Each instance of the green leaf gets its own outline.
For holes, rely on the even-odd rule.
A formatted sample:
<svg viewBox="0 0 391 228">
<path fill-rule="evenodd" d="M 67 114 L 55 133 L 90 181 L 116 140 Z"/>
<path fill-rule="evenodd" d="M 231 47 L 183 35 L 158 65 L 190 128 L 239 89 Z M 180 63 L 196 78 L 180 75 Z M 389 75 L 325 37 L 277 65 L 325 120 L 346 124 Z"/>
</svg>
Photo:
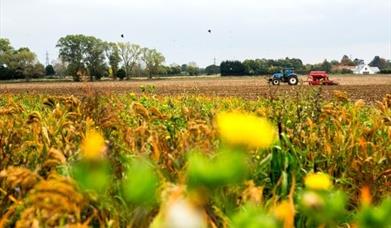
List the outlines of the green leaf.
<svg viewBox="0 0 391 228">
<path fill-rule="evenodd" d="M 111 170 L 109 164 L 105 161 L 81 161 L 74 164 L 71 168 L 71 174 L 73 178 L 78 184 L 80 188 L 84 191 L 88 192 L 92 191 L 99 194 L 103 194 L 107 189 L 110 183 L 111 179 Z"/>
<path fill-rule="evenodd" d="M 132 161 L 132 162 L 126 173 L 126 177 L 122 184 L 122 190 L 126 201 L 134 204 L 143 206 L 147 206 L 155 204 L 157 200 L 156 196 L 159 183 L 159 179 L 154 170 L 153 166 L 147 160 L 141 159 L 136 159 Z"/>
<path fill-rule="evenodd" d="M 248 172 L 247 157 L 243 152 L 239 151 L 232 151 L 229 150 L 218 153 L 216 157 L 212 159 L 210 159 L 205 156 L 198 153 L 195 153 L 190 156 L 188 161 L 187 178 L 187 182 L 190 187 L 204 187 L 212 189 L 215 188 L 228 185 L 232 185 L 240 183 L 246 178 Z"/>
</svg>

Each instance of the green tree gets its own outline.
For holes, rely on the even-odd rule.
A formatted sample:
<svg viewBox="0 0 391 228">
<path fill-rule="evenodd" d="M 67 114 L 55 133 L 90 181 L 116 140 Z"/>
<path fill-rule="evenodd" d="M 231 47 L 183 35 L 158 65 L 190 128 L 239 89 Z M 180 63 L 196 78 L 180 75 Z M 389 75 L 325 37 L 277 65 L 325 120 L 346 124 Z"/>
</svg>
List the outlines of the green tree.
<svg viewBox="0 0 391 228">
<path fill-rule="evenodd" d="M 111 68 L 113 78 L 116 79 L 116 72 L 117 72 L 119 68 L 119 64 L 121 61 L 121 57 L 120 57 L 118 45 L 115 43 L 108 43 L 106 46 L 106 54 L 108 61 L 109 59 L 109 64 Z"/>
<path fill-rule="evenodd" d="M 258 65 L 256 61 L 251 59 L 246 59 L 248 60 L 243 61 L 243 63 L 242 63 L 245 69 L 245 74 L 248 75 L 255 75 L 256 73 L 256 71 L 258 67 Z"/>
<path fill-rule="evenodd" d="M 336 66 L 340 64 L 337 60 L 331 60 L 330 63 L 332 66 Z"/>
<path fill-rule="evenodd" d="M 225 61 L 221 63 L 220 67 L 222 76 L 241 76 L 246 74 L 246 70 L 243 64 L 239 61 Z"/>
<path fill-rule="evenodd" d="M 258 62 L 258 68 L 256 74 L 259 75 L 266 75 L 268 74 L 273 72 L 270 72 L 269 67 L 267 63 L 268 61 L 265 59 L 259 59 L 255 60 Z"/>
<path fill-rule="evenodd" d="M 199 68 L 197 67 L 192 66 L 188 66 L 187 70 L 189 75 L 192 76 L 198 76 L 199 74 Z"/>
<path fill-rule="evenodd" d="M 355 66 L 355 63 L 346 55 L 345 54 L 342 58 L 340 63 L 342 64 L 340 65 L 347 66 Z"/>
<path fill-rule="evenodd" d="M 5 69 L 7 64 L 6 64 L 10 57 L 10 56 L 14 50 L 9 40 L 4 38 L 0 38 L 0 66 L 4 68 Z"/>
<path fill-rule="evenodd" d="M 368 64 L 372 67 L 377 67 L 381 70 L 386 68 L 387 66 L 387 61 L 383 58 L 378 57 L 380 56 L 375 56 L 374 59 Z"/>
<path fill-rule="evenodd" d="M 360 65 L 364 64 L 364 60 L 356 58 L 353 60 L 353 61 L 356 66 L 359 65 Z"/>
<path fill-rule="evenodd" d="M 116 74 L 116 78 L 117 77 L 121 80 L 123 80 L 126 76 L 126 71 L 122 68 L 120 69 L 114 74 Z"/>
<path fill-rule="evenodd" d="M 208 75 L 213 75 L 220 74 L 220 66 L 214 65 L 209 65 L 211 66 L 207 66 L 205 69 L 205 73 Z"/>
<path fill-rule="evenodd" d="M 45 68 L 45 71 L 47 76 L 51 76 L 55 75 L 55 71 L 53 66 L 49 64 L 49 66 L 48 64 Z"/>
<path fill-rule="evenodd" d="M 176 64 L 171 64 L 169 67 L 168 71 L 168 75 L 180 75 L 181 73 L 181 66 L 180 66 Z"/>
<path fill-rule="evenodd" d="M 181 72 L 186 72 L 187 74 L 187 69 L 188 65 L 186 64 L 182 64 L 181 67 Z"/>
<path fill-rule="evenodd" d="M 163 76 L 167 76 L 169 72 L 170 67 L 162 65 L 160 65 L 158 71 L 158 73 L 156 74 Z"/>
<path fill-rule="evenodd" d="M 32 78 L 39 78 L 43 76 L 45 76 L 45 67 L 44 65 L 40 63 L 37 63 L 33 65 L 31 69 L 31 73 L 30 73 Z"/>
<path fill-rule="evenodd" d="M 105 57 L 106 43 L 101 40 L 91 36 L 89 36 L 86 40 L 86 46 L 85 61 L 88 71 L 90 77 L 90 81 L 93 81 L 93 77 L 95 76 L 95 78 L 99 80 L 107 71 L 107 69 L 105 61 Z"/>
<path fill-rule="evenodd" d="M 83 35 L 80 34 L 76 35 L 68 35 L 64 37 L 61 37 L 57 43 L 56 47 L 59 48 L 59 57 L 64 61 L 68 63 L 67 72 L 74 77 L 75 82 L 76 81 L 80 80 L 79 76 L 79 72 L 85 70 L 85 55 L 87 51 L 87 37 Z"/>
<path fill-rule="evenodd" d="M 69 74 L 73 76 L 76 81 L 80 79 L 81 74 L 85 75 L 86 74 L 90 76 L 90 80 L 92 81 L 94 76 L 98 79 L 103 76 L 106 71 L 105 56 L 106 44 L 101 40 L 95 37 L 78 34 L 79 35 L 68 35 L 59 39 L 56 46 L 59 48 L 59 57 L 64 61 L 68 63 L 67 70 Z"/>
<path fill-rule="evenodd" d="M 38 77 L 44 75 L 44 69 L 42 69 L 41 65 L 38 61 L 36 55 L 27 48 L 21 48 L 11 52 L 4 55 L 4 62 L 12 73 L 14 79 L 20 78 L 24 78 L 28 81 L 34 77 Z"/>
<path fill-rule="evenodd" d="M 198 66 L 195 62 L 190 62 L 187 66 L 187 71 L 190 76 L 196 76 L 200 74 L 200 70 Z"/>
<path fill-rule="evenodd" d="M 35 78 L 40 77 L 44 75 L 44 69 L 43 65 L 39 63 L 35 53 L 34 53 L 28 48 L 23 47 L 16 50 L 12 47 L 8 39 L 0 39 L 0 64 L 2 68 L 0 75 L 0 79 L 17 79 L 24 78 L 29 81 L 31 78 Z"/>
<path fill-rule="evenodd" d="M 159 52 L 155 49 L 143 48 L 141 58 L 143 62 L 144 62 L 146 66 L 146 70 L 148 74 L 148 78 L 151 79 L 153 75 L 158 73 L 159 68 L 161 65 L 161 64 L 165 62 L 165 58 L 162 53 Z"/>
<path fill-rule="evenodd" d="M 248 75 L 263 75 L 268 73 L 268 68 L 272 66 L 269 66 L 268 64 L 268 60 L 264 59 L 259 59 L 253 60 L 250 59 L 243 61 L 243 64 L 245 69 L 245 73 Z"/>
<path fill-rule="evenodd" d="M 0 38 L 0 63 L 1 65 L 5 64 L 6 61 L 9 56 L 14 50 L 12 46 L 11 45 L 9 40 L 4 38 Z"/>
<path fill-rule="evenodd" d="M 119 54 L 123 63 L 123 67 L 126 73 L 126 76 L 129 80 L 129 77 L 137 63 L 138 63 L 142 54 L 142 49 L 140 45 L 134 44 L 128 43 L 130 42 L 124 43 L 120 42 L 119 44 L 118 42 Z"/>
<path fill-rule="evenodd" d="M 329 73 L 331 72 L 332 67 L 331 63 L 326 60 L 328 59 L 325 59 L 321 65 L 321 67 L 320 65 L 321 70 L 325 71 Z"/>
<path fill-rule="evenodd" d="M 0 65 L 0 80 L 7 80 L 12 79 L 12 73 L 9 69 L 5 64 L 1 64 L 3 65 Z"/>
<path fill-rule="evenodd" d="M 287 67 L 291 67 L 293 68 L 297 71 L 301 71 L 303 68 L 303 63 L 301 59 L 295 58 L 287 58 L 284 60 L 288 63 L 285 63 L 289 66 Z"/>
</svg>

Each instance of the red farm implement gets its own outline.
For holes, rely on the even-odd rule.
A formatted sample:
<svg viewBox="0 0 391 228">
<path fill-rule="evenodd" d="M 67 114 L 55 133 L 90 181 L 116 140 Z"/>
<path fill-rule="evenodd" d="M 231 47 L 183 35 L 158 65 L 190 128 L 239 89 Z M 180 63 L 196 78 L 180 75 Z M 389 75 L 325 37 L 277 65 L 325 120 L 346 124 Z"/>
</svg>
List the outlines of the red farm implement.
<svg viewBox="0 0 391 228">
<path fill-rule="evenodd" d="M 330 80 L 328 75 L 327 72 L 323 71 L 311 71 L 309 75 L 308 76 L 307 83 L 308 81 L 309 85 L 338 85 L 338 83 L 332 80 Z"/>
</svg>

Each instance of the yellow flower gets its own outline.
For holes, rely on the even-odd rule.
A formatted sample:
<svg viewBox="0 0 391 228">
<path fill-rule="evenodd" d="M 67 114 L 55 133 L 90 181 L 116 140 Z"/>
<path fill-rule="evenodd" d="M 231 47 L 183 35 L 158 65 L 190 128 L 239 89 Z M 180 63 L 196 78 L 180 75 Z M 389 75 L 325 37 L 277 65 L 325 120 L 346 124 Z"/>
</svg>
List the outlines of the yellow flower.
<svg viewBox="0 0 391 228">
<path fill-rule="evenodd" d="M 105 151 L 106 147 L 104 139 L 102 135 L 96 131 L 94 130 L 91 130 L 87 131 L 86 135 L 81 145 L 81 150 L 84 158 L 89 159 L 93 159 L 100 158 L 103 154 Z"/>
<path fill-rule="evenodd" d="M 328 190 L 332 185 L 330 178 L 327 174 L 319 172 L 320 173 L 311 173 L 306 176 L 304 180 L 305 184 L 306 187 L 315 190 Z"/>
<path fill-rule="evenodd" d="M 276 139 L 277 133 L 275 129 L 271 123 L 267 119 L 258 117 L 254 115 L 235 112 L 229 113 L 224 112 L 218 114 L 216 120 L 218 129 L 220 133 L 222 139 L 226 140 L 228 143 L 236 145 L 245 145 L 256 148 L 267 148 L 271 146 Z"/>
</svg>

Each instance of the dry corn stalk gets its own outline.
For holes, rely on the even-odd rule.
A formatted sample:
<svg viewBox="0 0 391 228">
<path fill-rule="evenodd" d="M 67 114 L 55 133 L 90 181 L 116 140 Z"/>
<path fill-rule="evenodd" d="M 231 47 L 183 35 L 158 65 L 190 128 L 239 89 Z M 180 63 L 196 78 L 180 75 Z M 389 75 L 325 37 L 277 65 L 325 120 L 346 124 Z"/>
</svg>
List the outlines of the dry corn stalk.
<svg viewBox="0 0 391 228">
<path fill-rule="evenodd" d="M 25 202 L 25 208 L 22 212 L 20 217 L 15 226 L 19 228 L 30 227 L 51 227 L 58 226 L 65 222 L 65 224 L 77 224 L 81 222 L 81 216 L 80 214 L 85 202 L 82 195 L 78 192 L 76 190 L 73 184 L 67 179 L 53 174 L 49 179 L 38 183 L 30 192 Z"/>
<path fill-rule="evenodd" d="M 0 179 L 4 179 L 5 184 L 8 190 L 9 189 L 14 189 L 18 187 L 22 190 L 26 191 L 30 189 L 39 181 L 40 177 L 36 174 L 30 170 L 22 167 L 10 167 L 0 172 Z"/>
</svg>

